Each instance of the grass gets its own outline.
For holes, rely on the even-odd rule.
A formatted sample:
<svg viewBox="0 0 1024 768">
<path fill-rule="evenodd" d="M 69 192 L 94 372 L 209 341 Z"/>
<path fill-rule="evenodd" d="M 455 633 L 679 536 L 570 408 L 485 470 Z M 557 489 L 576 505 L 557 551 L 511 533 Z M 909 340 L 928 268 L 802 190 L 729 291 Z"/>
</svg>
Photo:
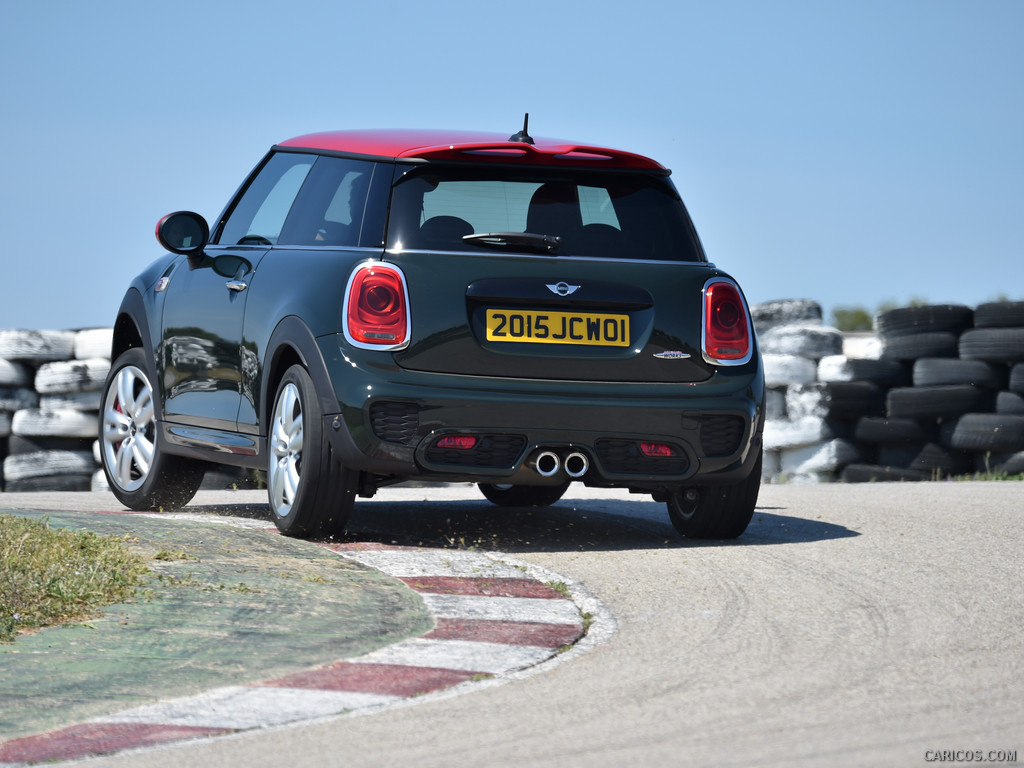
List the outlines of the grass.
<svg viewBox="0 0 1024 768">
<path fill-rule="evenodd" d="M 32 520 L 4 514 L 0 516 L 0 642 L 12 642 L 20 632 L 81 620 L 97 615 L 103 606 L 130 600 L 147 581 L 149 574 L 144 558 L 130 549 L 128 539 L 51 527 L 46 519 Z"/>
</svg>

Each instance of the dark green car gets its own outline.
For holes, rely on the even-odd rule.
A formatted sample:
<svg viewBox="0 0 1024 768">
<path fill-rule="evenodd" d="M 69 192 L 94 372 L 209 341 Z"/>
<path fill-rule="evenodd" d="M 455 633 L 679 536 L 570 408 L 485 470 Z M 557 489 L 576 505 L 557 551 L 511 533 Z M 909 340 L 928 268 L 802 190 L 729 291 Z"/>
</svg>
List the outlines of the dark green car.
<svg viewBox="0 0 1024 768">
<path fill-rule="evenodd" d="M 158 241 L 169 251 L 133 281 L 118 312 L 100 430 L 102 462 L 113 493 L 130 509 L 176 508 L 192 499 L 210 462 L 265 470 L 276 524 L 287 535 L 330 536 L 342 532 L 355 498 L 407 480 L 475 483 L 497 505 L 548 505 L 560 499 L 572 481 L 648 494 L 667 503 L 671 523 L 685 536 L 729 538 L 742 534 L 752 517 L 760 481 L 764 388 L 761 362 L 746 302 L 736 282 L 708 260 L 666 168 L 645 157 L 606 148 L 530 137 L 525 129 L 513 136 L 419 131 L 334 132 L 303 136 L 272 147 L 212 227 L 194 212 L 171 213 L 157 225 Z"/>
</svg>

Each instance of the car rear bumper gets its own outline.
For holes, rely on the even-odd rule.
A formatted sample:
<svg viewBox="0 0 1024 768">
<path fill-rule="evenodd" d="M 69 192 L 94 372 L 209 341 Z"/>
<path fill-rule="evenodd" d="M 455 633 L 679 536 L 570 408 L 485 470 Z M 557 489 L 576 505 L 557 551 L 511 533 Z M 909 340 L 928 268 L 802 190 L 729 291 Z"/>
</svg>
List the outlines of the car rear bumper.
<svg viewBox="0 0 1024 768">
<path fill-rule="evenodd" d="M 387 363 L 384 355 L 340 355 L 330 339 L 320 341 L 338 402 L 338 411 L 325 415 L 325 426 L 344 465 L 373 475 L 441 481 L 461 481 L 544 485 L 575 478 L 588 484 L 653 489 L 692 484 L 739 482 L 747 476 L 759 451 L 763 418 L 763 379 L 758 360 L 698 385 L 636 384 L 505 379 L 411 372 Z M 546 451 L 558 457 L 559 470 L 549 475 L 536 469 L 537 456 Z M 583 455 L 586 472 L 566 475 L 565 461 L 571 454 Z M 644 443 L 668 446 L 672 455 L 645 455 Z M 447 447 L 438 441 L 451 436 L 469 437 L 457 447 Z M 569 469 L 578 471 L 582 463 L 577 459 Z"/>
</svg>

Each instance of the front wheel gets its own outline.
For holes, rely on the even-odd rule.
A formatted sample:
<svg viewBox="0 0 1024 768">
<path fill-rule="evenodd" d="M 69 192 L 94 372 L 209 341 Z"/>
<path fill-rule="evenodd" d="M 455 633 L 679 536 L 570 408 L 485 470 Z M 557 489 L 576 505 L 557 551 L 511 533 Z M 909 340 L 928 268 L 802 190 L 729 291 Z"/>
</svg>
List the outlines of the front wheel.
<svg viewBox="0 0 1024 768">
<path fill-rule="evenodd" d="M 676 531 L 684 537 L 702 539 L 735 539 L 744 532 L 753 516 L 760 487 L 762 466 L 762 456 L 760 452 L 748 477 L 736 485 L 683 487 L 675 490 L 667 501 L 669 517 Z"/>
<path fill-rule="evenodd" d="M 205 471 L 204 463 L 166 453 L 162 448 L 156 420 L 155 393 L 146 372 L 147 366 L 144 351 L 133 347 L 120 355 L 112 366 L 105 385 L 99 436 L 101 463 L 111 491 L 122 504 L 134 510 L 178 509 L 188 503 L 200 487 Z"/>
<path fill-rule="evenodd" d="M 323 430 L 323 420 L 313 383 L 307 371 L 301 365 L 295 365 L 287 370 L 278 387 L 268 440 L 268 494 L 276 525 L 286 535 L 301 537 L 328 537 L 342 534 L 354 504 L 358 475 L 345 468 L 335 457 L 329 441 Z"/>
<path fill-rule="evenodd" d="M 494 504 L 504 507 L 539 507 L 548 506 L 558 501 L 568 489 L 571 481 L 567 481 L 558 485 L 552 486 L 532 486 L 500 485 L 480 483 L 479 488 L 483 495 Z"/>
</svg>

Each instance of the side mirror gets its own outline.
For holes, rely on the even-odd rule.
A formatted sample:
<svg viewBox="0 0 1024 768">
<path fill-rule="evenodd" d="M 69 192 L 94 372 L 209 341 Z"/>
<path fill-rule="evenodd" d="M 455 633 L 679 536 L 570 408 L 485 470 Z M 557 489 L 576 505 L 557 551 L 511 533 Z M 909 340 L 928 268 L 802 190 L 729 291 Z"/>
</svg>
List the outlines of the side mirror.
<svg viewBox="0 0 1024 768">
<path fill-rule="evenodd" d="M 156 229 L 156 237 L 161 246 L 174 253 L 190 255 L 199 255 L 209 240 L 209 227 L 206 221 L 201 215 L 187 211 L 179 211 L 165 216 L 159 220 Z"/>
</svg>

